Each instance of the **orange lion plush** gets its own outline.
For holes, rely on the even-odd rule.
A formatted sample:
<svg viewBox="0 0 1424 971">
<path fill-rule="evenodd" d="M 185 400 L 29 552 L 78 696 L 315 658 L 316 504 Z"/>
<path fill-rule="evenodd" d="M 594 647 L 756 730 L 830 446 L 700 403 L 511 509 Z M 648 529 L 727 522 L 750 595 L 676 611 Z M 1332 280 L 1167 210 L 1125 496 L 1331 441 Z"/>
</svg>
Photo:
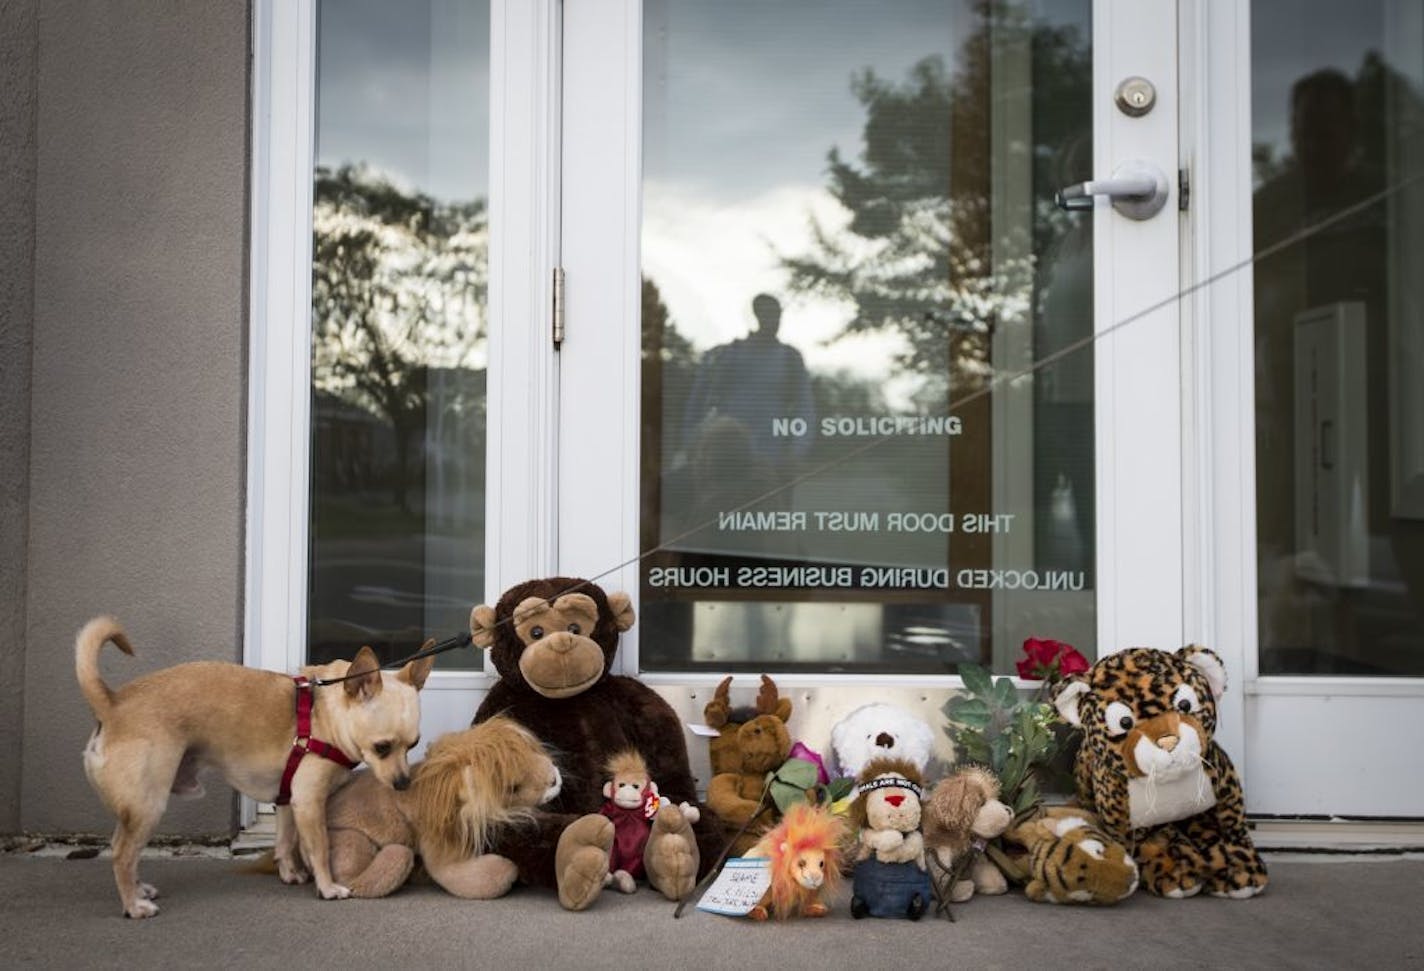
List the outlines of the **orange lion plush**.
<svg viewBox="0 0 1424 971">
<path fill-rule="evenodd" d="M 841 877 L 841 845 L 845 837 L 844 821 L 825 808 L 799 802 L 791 807 L 778 825 L 765 835 L 747 855 L 771 859 L 771 885 L 758 904 L 747 915 L 754 920 L 766 920 L 770 915 L 784 920 L 794 914 L 809 917 L 824 917 L 830 910 L 821 897 L 833 894 Z"/>
</svg>

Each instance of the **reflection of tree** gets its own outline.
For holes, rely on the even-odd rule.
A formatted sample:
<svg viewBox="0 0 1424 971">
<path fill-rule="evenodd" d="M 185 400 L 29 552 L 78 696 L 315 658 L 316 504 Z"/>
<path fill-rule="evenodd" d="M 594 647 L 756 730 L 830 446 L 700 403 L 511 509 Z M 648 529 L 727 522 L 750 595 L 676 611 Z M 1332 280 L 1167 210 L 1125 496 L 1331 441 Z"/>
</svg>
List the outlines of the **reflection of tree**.
<svg viewBox="0 0 1424 971">
<path fill-rule="evenodd" d="M 952 75 L 938 55 L 917 62 L 901 85 L 889 82 L 868 69 L 852 77 L 852 91 L 867 111 L 860 160 L 847 162 L 836 147 L 829 152 L 829 190 L 851 216 L 843 230 L 813 219 L 811 251 L 783 260 L 793 289 L 850 302 L 856 313 L 838 337 L 881 331 L 900 334 L 907 344 L 896 364 L 939 384 L 946 377 L 960 392 L 982 386 L 990 372 L 990 335 L 997 318 L 1025 316 L 1031 307 L 1033 252 L 1045 252 L 1052 241 L 1041 238 L 1045 228 L 1062 232 L 1063 221 L 1037 205 L 1033 227 L 993 220 L 992 112 L 997 100 L 1018 95 L 992 73 L 994 51 L 1011 42 L 1022 43 L 1032 54 L 1033 143 L 999 146 L 999 154 L 1036 152 L 1029 161 L 1037 188 L 1054 176 L 1050 149 L 1067 149 L 1073 131 L 1055 129 L 1054 111 L 1075 123 L 1078 115 L 1062 107 L 1086 102 L 1077 89 L 1090 81 L 1088 48 L 1076 29 L 1032 22 L 1013 6 L 985 2 L 980 27 L 962 45 Z"/>
<path fill-rule="evenodd" d="M 411 449 L 425 432 L 431 370 L 472 367 L 484 336 L 484 299 L 487 286 L 487 217 L 484 202 L 443 203 L 423 194 L 403 192 L 366 168 L 345 167 L 317 170 L 313 224 L 313 382 L 316 388 L 384 418 L 392 427 L 396 457 L 392 488 L 396 503 L 408 510 Z"/>
</svg>

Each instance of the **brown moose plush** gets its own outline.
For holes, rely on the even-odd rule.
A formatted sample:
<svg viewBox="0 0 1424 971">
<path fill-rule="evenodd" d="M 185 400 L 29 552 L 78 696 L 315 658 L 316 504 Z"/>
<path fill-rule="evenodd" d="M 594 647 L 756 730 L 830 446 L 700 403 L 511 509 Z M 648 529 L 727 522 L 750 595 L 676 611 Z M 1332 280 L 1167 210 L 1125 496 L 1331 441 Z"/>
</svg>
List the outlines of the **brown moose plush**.
<svg viewBox="0 0 1424 971">
<path fill-rule="evenodd" d="M 732 852 L 739 856 L 752 847 L 777 822 L 776 806 L 768 796 L 762 813 L 756 814 L 766 783 L 766 774 L 780 768 L 789 756 L 792 744 L 786 725 L 792 710 L 790 698 L 780 698 L 775 683 L 764 674 L 754 711 L 732 709 L 729 700 L 730 676 L 720 683 L 712 699 L 703 710 L 708 726 L 719 730 L 719 737 L 710 743 L 714 775 L 709 782 L 707 804 L 722 821 L 728 838 L 733 837 L 757 815 L 756 821 L 734 842 Z"/>
<path fill-rule="evenodd" d="M 489 850 L 513 861 L 523 882 L 557 888 L 562 905 L 576 911 L 592 905 L 604 886 L 614 834 L 613 822 L 600 814 L 604 769 L 616 754 L 630 750 L 640 755 L 667 802 L 656 814 L 644 853 L 644 867 L 650 884 L 670 899 L 681 899 L 692 890 L 700 867 L 709 865 L 720 849 L 720 822 L 705 810 L 695 828 L 677 804 L 696 803 L 695 783 L 689 766 L 683 726 L 670 706 L 651 689 L 632 678 L 609 674 L 621 633 L 634 625 L 634 612 L 627 593 L 609 594 L 585 579 L 556 577 L 526 581 L 506 591 L 495 607 L 479 606 L 470 615 L 475 644 L 488 648 L 500 678 L 476 713 L 476 724 L 502 713 L 525 726 L 556 752 L 564 775 L 562 793 L 535 815 L 535 826 L 495 838 Z"/>
</svg>

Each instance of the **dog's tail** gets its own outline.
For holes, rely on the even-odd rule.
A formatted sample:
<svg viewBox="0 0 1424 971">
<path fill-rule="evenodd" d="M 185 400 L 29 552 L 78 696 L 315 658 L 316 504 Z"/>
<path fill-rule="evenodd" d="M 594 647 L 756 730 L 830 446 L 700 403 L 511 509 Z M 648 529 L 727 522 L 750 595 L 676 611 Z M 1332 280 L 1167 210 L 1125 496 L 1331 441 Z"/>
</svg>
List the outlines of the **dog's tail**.
<svg viewBox="0 0 1424 971">
<path fill-rule="evenodd" d="M 132 646 L 117 620 L 109 616 L 102 616 L 89 621 L 80 631 L 76 638 L 75 651 L 76 676 L 82 691 L 96 717 L 103 722 L 112 704 L 112 691 L 103 680 L 99 671 L 98 656 L 105 642 L 112 641 L 124 654 L 134 655 Z"/>
<path fill-rule="evenodd" d="M 258 856 L 244 859 L 237 867 L 237 872 L 249 874 L 275 874 L 279 872 L 276 863 L 274 849 L 267 849 Z"/>
</svg>

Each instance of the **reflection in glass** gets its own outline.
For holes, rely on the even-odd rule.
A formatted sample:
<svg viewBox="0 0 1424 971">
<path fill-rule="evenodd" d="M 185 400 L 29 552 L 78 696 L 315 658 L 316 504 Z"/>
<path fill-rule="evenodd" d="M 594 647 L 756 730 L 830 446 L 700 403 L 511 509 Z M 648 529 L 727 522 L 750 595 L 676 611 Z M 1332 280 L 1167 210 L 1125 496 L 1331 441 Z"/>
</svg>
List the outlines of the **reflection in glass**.
<svg viewBox="0 0 1424 971">
<path fill-rule="evenodd" d="M 1092 331 L 1091 221 L 1051 207 L 1053 187 L 1086 178 L 1091 160 L 1089 4 L 943 2 L 724 4 L 647 0 L 645 7 L 643 298 L 643 547 L 659 549 L 642 564 L 640 657 L 644 668 L 875 670 L 951 672 L 963 661 L 990 662 L 1004 671 L 1028 634 L 1052 636 L 1093 652 L 1093 439 L 1091 350 L 1008 386 L 991 382 Z"/>
<path fill-rule="evenodd" d="M 1424 192 L 1417 180 L 1424 171 L 1424 11 L 1418 3 L 1378 0 L 1344 5 L 1321 1 L 1257 0 L 1251 9 L 1255 248 L 1259 251 L 1377 196 L 1377 200 L 1257 263 L 1255 275 L 1256 416 L 1260 669 L 1265 674 L 1422 675 L 1424 671 L 1424 280 Z"/>
<path fill-rule="evenodd" d="M 326 0 L 319 5 L 317 163 L 314 183 L 309 658 L 315 662 L 349 656 L 370 643 L 386 661 L 413 652 L 429 636 L 445 636 L 465 628 L 469 603 L 483 592 L 486 378 L 488 2 L 441 0 L 404 4 Z M 441 655 L 441 666 L 472 666 L 479 659 L 465 651 Z"/>
</svg>

